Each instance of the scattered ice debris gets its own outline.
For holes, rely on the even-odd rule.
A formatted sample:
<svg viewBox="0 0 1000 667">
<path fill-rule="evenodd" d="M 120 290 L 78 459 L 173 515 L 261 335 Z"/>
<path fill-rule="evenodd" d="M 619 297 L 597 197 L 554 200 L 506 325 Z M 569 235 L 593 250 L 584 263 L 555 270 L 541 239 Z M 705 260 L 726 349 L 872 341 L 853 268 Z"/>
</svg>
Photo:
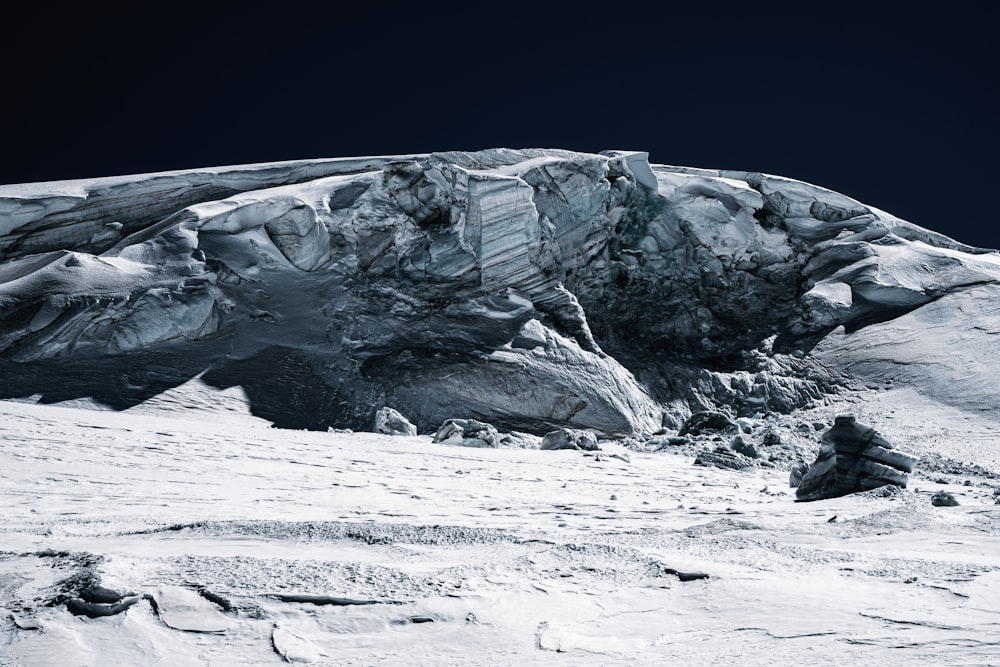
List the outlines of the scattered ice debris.
<svg viewBox="0 0 1000 667">
<path fill-rule="evenodd" d="M 656 447 L 655 451 L 661 451 L 673 448 L 678 448 L 693 444 L 692 440 L 686 437 L 674 436 L 658 436 L 646 442 L 647 446 Z"/>
<path fill-rule="evenodd" d="M 730 449 L 751 459 L 759 459 L 761 456 L 757 449 L 751 444 L 747 442 L 742 435 L 736 435 L 731 440 L 729 444 Z"/>
<path fill-rule="evenodd" d="M 757 463 L 752 459 L 739 453 L 722 446 L 718 446 L 713 450 L 704 450 L 699 453 L 695 459 L 694 465 L 701 466 L 711 466 L 719 468 L 735 470 L 740 470 L 757 467 Z"/>
<path fill-rule="evenodd" d="M 541 444 L 541 450 L 555 450 L 570 449 L 590 451 L 599 451 L 598 439 L 593 431 L 563 428 L 548 433 L 543 438 Z"/>
<path fill-rule="evenodd" d="M 320 649 L 309 639 L 293 632 L 284 626 L 274 623 L 271 635 L 271 641 L 273 649 L 281 658 L 290 663 L 308 663 L 318 661 L 324 657 Z"/>
<path fill-rule="evenodd" d="M 208 633 L 220 633 L 229 629 L 231 621 L 219 611 L 218 606 L 197 592 L 176 586 L 161 586 L 152 595 L 156 605 L 157 615 L 164 624 L 173 629 L 189 632 Z"/>
<path fill-rule="evenodd" d="M 487 447 L 496 448 L 501 446 L 501 437 L 497 429 L 490 424 L 472 419 L 457 419 L 453 418 L 445 421 L 438 429 L 433 438 L 434 443 L 451 444 L 472 447 Z"/>
<path fill-rule="evenodd" d="M 766 446 L 774 446 L 782 444 L 782 439 L 778 432 L 773 429 L 769 428 L 765 432 L 762 438 L 762 444 Z"/>
<path fill-rule="evenodd" d="M 789 486 L 793 488 L 797 487 L 800 485 L 805 474 L 809 470 L 809 465 L 804 461 L 798 461 L 792 465 L 789 474 Z"/>
<path fill-rule="evenodd" d="M 739 432 L 740 428 L 730 417 L 723 413 L 715 411 L 702 411 L 693 413 L 686 421 L 678 433 L 679 438 L 688 435 L 698 436 L 712 434 L 734 435 Z"/>
<path fill-rule="evenodd" d="M 377 413 L 375 419 L 375 432 L 388 435 L 405 436 L 413 436 L 417 435 L 417 431 L 416 426 L 400 413 L 394 409 L 387 407 L 383 407 Z"/>
</svg>

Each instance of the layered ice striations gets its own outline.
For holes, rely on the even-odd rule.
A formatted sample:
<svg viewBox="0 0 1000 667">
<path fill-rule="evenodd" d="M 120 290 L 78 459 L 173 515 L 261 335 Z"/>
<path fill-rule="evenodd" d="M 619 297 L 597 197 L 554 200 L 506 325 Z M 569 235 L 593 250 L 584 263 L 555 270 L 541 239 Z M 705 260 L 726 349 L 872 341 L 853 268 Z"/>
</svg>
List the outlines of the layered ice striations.
<svg viewBox="0 0 1000 667">
<path fill-rule="evenodd" d="M 645 153 L 499 149 L 479 152 L 311 161 L 0 187 L 0 393 L 7 397 L 41 394 L 48 402 L 88 395 L 114 407 L 133 405 L 196 376 L 217 387 L 243 386 L 255 412 L 283 426 L 368 428 L 378 407 L 393 406 L 429 432 L 449 418 L 475 419 L 536 434 L 563 427 L 622 434 L 679 424 L 691 411 L 723 406 L 735 413 L 794 409 L 834 389 L 842 373 L 861 366 L 869 377 L 886 371 L 851 347 L 852 337 L 936 302 L 962 304 L 966 291 L 998 295 L 1000 260 L 995 253 L 974 249 L 822 188 L 765 174 L 650 165 Z M 994 398 L 977 391 L 956 391 L 951 397 L 981 409 Z M 995 311 L 984 312 L 983 336 L 993 335 Z"/>
</svg>

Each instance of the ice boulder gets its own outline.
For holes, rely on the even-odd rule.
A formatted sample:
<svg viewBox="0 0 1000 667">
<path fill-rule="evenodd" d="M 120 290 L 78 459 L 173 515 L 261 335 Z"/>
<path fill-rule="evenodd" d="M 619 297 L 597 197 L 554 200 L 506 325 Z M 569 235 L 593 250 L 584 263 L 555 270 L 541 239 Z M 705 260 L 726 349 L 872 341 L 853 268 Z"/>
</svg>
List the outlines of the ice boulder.
<svg viewBox="0 0 1000 667">
<path fill-rule="evenodd" d="M 448 419 L 438 429 L 433 439 L 434 443 L 441 443 L 475 447 L 488 447 L 495 448 L 500 446 L 501 440 L 499 433 L 495 427 L 487 423 L 472 419 Z"/>
<path fill-rule="evenodd" d="M 540 449 L 545 450 L 553 450 L 572 449 L 588 451 L 599 451 L 599 447 L 596 435 L 592 431 L 564 428 L 548 433 L 543 437 Z"/>
<path fill-rule="evenodd" d="M 388 435 L 413 436 L 417 435 L 417 431 L 416 426 L 400 413 L 392 408 L 384 407 L 377 412 L 375 420 L 375 432 Z"/>
<path fill-rule="evenodd" d="M 810 501 L 837 497 L 890 485 L 905 488 L 908 482 L 907 473 L 911 472 L 916 461 L 914 457 L 893 449 L 893 445 L 883 437 L 873 428 L 857 422 L 853 415 L 836 416 L 834 425 L 823 434 L 821 447 L 816 460 L 802 477 L 796 492 L 797 501 Z"/>
</svg>

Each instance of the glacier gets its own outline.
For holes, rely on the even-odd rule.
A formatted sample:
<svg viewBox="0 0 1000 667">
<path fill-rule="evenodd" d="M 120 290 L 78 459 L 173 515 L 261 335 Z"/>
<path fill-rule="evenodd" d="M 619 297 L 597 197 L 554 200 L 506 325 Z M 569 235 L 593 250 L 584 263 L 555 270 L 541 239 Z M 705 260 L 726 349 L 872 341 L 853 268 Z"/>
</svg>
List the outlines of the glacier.
<svg viewBox="0 0 1000 667">
<path fill-rule="evenodd" d="M 997 413 L 1000 399 L 987 380 L 1000 374 L 1000 254 L 971 247 L 819 186 L 768 174 L 651 164 L 643 151 L 495 150 L 312 160 L 0 187 L 0 398 L 36 397 L 47 404 L 85 397 L 119 410 L 134 406 L 196 378 L 220 390 L 243 387 L 254 414 L 287 428 L 370 430 L 377 409 L 391 405 L 428 434 L 453 417 L 541 435 L 558 428 L 590 429 L 611 437 L 677 427 L 694 411 L 717 409 L 738 416 L 803 408 L 853 383 L 905 383 L 959 409 Z M 967 320 L 960 331 L 947 325 L 954 317 Z"/>
</svg>

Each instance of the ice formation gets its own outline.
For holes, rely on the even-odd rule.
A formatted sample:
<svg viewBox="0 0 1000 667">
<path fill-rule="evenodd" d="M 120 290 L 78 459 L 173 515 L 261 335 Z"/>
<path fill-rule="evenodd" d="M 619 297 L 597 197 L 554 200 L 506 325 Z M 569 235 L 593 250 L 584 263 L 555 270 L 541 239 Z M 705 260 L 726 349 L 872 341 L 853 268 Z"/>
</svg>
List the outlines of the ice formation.
<svg viewBox="0 0 1000 667">
<path fill-rule="evenodd" d="M 243 387 L 254 413 L 284 427 L 370 429 L 377 409 L 391 405 L 428 434 L 449 418 L 470 419 L 540 435 L 558 428 L 591 429 L 605 435 L 654 432 L 662 426 L 677 427 L 695 411 L 722 409 L 734 417 L 804 407 L 853 377 L 870 382 L 904 381 L 962 409 L 1000 411 L 1000 397 L 981 380 L 1000 374 L 1000 254 L 967 246 L 821 187 L 766 174 L 651 165 L 645 153 L 499 149 L 474 152 L 306 161 L 0 187 L 0 398 L 40 395 L 46 403 L 87 396 L 115 408 L 130 407 L 197 377 L 216 388 Z M 954 318 L 968 318 L 968 327 L 946 326 Z"/>
</svg>

